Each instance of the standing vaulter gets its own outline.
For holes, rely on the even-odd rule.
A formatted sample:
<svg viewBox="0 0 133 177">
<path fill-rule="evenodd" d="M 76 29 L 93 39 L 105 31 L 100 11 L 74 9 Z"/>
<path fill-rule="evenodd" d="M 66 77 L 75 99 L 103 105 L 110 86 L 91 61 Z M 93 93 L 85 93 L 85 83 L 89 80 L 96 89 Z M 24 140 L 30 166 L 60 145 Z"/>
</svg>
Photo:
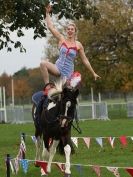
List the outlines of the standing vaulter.
<svg viewBox="0 0 133 177">
<path fill-rule="evenodd" d="M 74 61 L 77 55 L 78 52 L 79 54 L 81 59 L 87 70 L 91 72 L 95 80 L 98 80 L 96 79 L 101 77 L 100 76 L 96 74 L 91 65 L 85 54 L 84 49 L 84 48 L 80 42 L 76 40 L 76 36 L 77 30 L 76 25 L 73 23 L 69 23 L 66 28 L 66 36 L 64 36 L 55 28 L 53 24 L 49 13 L 51 12 L 51 7 L 49 4 L 46 8 L 46 22 L 47 26 L 50 31 L 58 41 L 59 51 L 59 56 L 55 64 L 52 63 L 47 60 L 45 60 L 41 61 L 40 66 L 41 71 L 45 84 L 45 90 L 49 90 L 51 86 L 50 87 L 49 80 L 49 73 L 55 76 L 60 77 L 65 77 L 68 79 L 70 79 L 74 71 Z"/>
</svg>

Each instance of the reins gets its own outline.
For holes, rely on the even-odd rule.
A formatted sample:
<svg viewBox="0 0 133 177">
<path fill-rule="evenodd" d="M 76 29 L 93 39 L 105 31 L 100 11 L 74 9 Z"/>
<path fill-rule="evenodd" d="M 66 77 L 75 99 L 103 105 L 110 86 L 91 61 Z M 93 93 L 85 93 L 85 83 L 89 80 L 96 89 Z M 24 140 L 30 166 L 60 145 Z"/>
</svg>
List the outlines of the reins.
<svg viewBox="0 0 133 177">
<path fill-rule="evenodd" d="M 82 133 L 82 131 L 79 126 L 77 122 L 76 123 L 77 126 L 76 127 L 73 123 L 71 124 L 74 129 L 80 134 Z"/>
</svg>

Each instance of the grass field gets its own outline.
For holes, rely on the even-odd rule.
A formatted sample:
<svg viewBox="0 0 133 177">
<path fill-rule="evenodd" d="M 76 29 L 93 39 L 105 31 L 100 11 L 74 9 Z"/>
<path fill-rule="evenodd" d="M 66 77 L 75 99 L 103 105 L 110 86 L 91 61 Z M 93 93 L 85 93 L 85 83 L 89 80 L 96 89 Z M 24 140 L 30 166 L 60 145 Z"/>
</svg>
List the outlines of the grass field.
<svg viewBox="0 0 133 177">
<path fill-rule="evenodd" d="M 107 140 L 108 139 L 103 139 L 103 149 L 99 146 L 95 139 L 97 137 L 104 137 L 106 136 L 119 137 L 123 135 L 128 136 L 133 136 L 133 119 L 124 119 L 122 120 L 100 121 L 97 120 L 80 122 L 80 126 L 82 129 L 82 134 L 80 135 L 73 130 L 72 132 L 72 136 L 92 137 L 91 139 L 90 148 L 88 149 L 82 139 L 79 139 L 79 146 L 77 149 L 75 146 L 76 153 L 71 156 L 71 163 L 80 164 L 84 165 L 93 164 L 101 166 L 105 166 L 124 167 L 133 166 L 133 144 L 132 140 L 128 137 L 128 144 L 126 148 L 123 148 L 118 138 L 116 138 L 114 144 L 115 148 L 113 150 Z M 27 135 L 34 135 L 34 124 L 20 124 L 16 125 L 12 124 L 0 124 L 0 177 L 5 177 L 6 175 L 5 158 L 8 153 L 14 158 L 15 158 L 19 150 L 20 138 L 21 133 L 23 132 Z M 97 177 L 94 171 L 90 167 L 86 166 L 81 166 L 82 170 L 81 175 L 77 170 L 74 165 L 71 168 L 72 173 L 72 177 Z M 34 167 L 33 163 L 29 163 L 28 173 L 25 175 L 21 168 L 16 176 L 19 177 L 40 177 L 40 169 L 35 167 Z M 35 150 L 35 146 L 32 141 L 30 136 L 26 136 L 26 145 L 27 149 L 26 156 L 27 159 L 34 159 Z M 52 171 L 49 177 L 61 177 L 64 175 L 58 170 L 59 169 L 52 164 Z M 115 176 L 104 167 L 101 167 L 101 177 L 113 177 Z M 130 177 L 130 175 L 124 170 L 126 169 L 119 168 L 120 176 L 123 177 Z M 64 162 L 64 157 L 60 156 L 57 153 L 53 161 Z M 11 174 L 11 177 L 15 176 Z"/>
</svg>

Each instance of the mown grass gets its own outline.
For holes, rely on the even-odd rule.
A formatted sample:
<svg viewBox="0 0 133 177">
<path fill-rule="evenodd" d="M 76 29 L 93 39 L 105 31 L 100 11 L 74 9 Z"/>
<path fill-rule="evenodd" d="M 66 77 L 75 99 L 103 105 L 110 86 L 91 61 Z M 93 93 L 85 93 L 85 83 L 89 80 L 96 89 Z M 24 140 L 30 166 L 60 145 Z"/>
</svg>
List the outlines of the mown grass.
<svg viewBox="0 0 133 177">
<path fill-rule="evenodd" d="M 120 120 L 103 121 L 97 120 L 81 121 L 80 126 L 82 129 L 82 133 L 80 136 L 74 129 L 72 132 L 72 136 L 92 137 L 91 139 L 90 148 L 88 149 L 83 141 L 83 139 L 79 139 L 79 146 L 77 149 L 75 146 L 76 153 L 71 156 L 71 163 L 87 165 L 92 164 L 103 166 L 109 166 L 124 167 L 133 166 L 133 157 L 132 159 L 133 151 L 133 144 L 132 140 L 128 137 L 128 143 L 127 147 L 123 148 L 118 138 L 115 139 L 115 147 L 113 150 L 107 139 L 103 139 L 103 149 L 99 146 L 95 139 L 97 137 L 110 136 L 115 137 L 119 137 L 123 135 L 128 136 L 133 136 L 133 119 L 124 119 Z M 0 177 L 5 177 L 6 173 L 5 160 L 6 154 L 10 154 L 12 158 L 15 158 L 19 150 L 20 138 L 21 133 L 23 132 L 27 135 L 34 135 L 34 124 L 0 124 Z M 80 175 L 75 166 L 72 166 L 71 169 L 72 173 L 72 177 L 96 177 L 95 172 L 89 167 L 81 166 L 82 171 Z M 21 168 L 16 176 L 19 177 L 40 177 L 40 169 L 35 167 L 32 162 L 29 165 L 28 173 L 25 175 Z M 26 136 L 26 145 L 27 147 L 26 158 L 34 160 L 35 152 L 35 146 L 30 136 Z M 49 177 L 62 177 L 63 175 L 58 169 L 55 165 L 52 165 L 52 171 Z M 114 175 L 105 168 L 101 168 L 101 177 L 114 177 Z M 121 177 L 128 177 L 130 176 L 124 169 L 120 168 L 119 171 Z M 54 161 L 65 162 L 64 157 L 56 154 Z M 11 177 L 15 175 L 11 174 Z"/>
</svg>

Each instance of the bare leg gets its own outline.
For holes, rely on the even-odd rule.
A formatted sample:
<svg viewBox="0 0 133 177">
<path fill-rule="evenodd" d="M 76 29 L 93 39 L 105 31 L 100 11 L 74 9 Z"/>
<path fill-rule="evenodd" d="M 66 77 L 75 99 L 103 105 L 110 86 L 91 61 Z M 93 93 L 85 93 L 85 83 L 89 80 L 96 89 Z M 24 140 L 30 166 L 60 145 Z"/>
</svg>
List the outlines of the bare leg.
<svg viewBox="0 0 133 177">
<path fill-rule="evenodd" d="M 43 60 L 43 62 L 42 60 L 40 64 L 40 68 L 43 78 L 43 79 L 45 83 L 45 84 L 49 83 L 49 73 L 51 73 L 51 74 L 56 76 L 60 76 L 60 73 L 58 69 L 55 64 L 52 63 L 47 60 Z"/>
</svg>

